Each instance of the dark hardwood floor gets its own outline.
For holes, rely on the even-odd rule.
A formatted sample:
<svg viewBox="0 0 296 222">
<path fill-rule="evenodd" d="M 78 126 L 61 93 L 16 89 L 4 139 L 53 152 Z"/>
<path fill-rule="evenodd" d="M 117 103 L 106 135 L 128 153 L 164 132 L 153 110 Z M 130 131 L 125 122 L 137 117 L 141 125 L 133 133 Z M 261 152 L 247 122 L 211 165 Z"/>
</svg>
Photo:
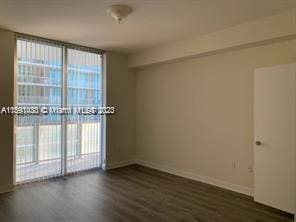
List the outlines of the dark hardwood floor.
<svg viewBox="0 0 296 222">
<path fill-rule="evenodd" d="M 142 221 L 157 222 L 189 221 L 210 222 L 260 222 L 293 221 L 293 216 L 254 202 L 250 197 L 194 181 L 186 179 L 137 165 L 130 166 L 107 171 L 98 170 L 78 175 L 36 183 L 27 184 L 20 186 L 13 192 L 0 195 L 0 222 L 46 222 L 57 221 L 84 222 L 133 221 L 138 222 Z"/>
</svg>

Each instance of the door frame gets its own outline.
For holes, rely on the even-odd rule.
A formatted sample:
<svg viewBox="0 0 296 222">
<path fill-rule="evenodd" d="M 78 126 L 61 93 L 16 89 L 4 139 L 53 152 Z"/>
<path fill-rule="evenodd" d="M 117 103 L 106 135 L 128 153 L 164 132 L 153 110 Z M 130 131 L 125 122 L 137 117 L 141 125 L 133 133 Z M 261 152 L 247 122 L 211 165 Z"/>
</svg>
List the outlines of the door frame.
<svg viewBox="0 0 296 222">
<path fill-rule="evenodd" d="M 285 66 L 289 65 L 294 66 L 295 76 L 295 87 L 296 85 L 296 63 L 294 62 L 290 63 L 276 65 L 273 65 L 265 67 L 258 67 L 254 68 L 253 73 L 253 135 L 252 139 L 253 157 L 253 198 L 254 202 L 255 200 L 255 179 L 254 181 L 255 173 L 255 168 L 254 164 L 255 158 L 255 149 L 258 149 L 258 146 L 255 145 L 255 139 L 256 141 L 254 126 L 255 128 L 255 70 L 260 69 L 276 67 Z M 295 148 L 294 146 L 295 152 L 295 161 L 294 159 L 295 165 L 294 164 L 295 173 L 295 179 L 293 180 L 296 180 L 296 140 L 295 143 Z M 295 203 L 296 205 L 296 182 L 295 185 Z M 295 222 L 296 222 L 296 207 L 294 212 L 295 218 Z M 296 125 L 296 112 L 295 114 L 295 127 Z M 296 103 L 296 94 L 295 96 L 295 105 Z M 290 211 L 289 213 L 291 213 Z M 296 110 L 296 107 L 295 108 Z"/>
</svg>

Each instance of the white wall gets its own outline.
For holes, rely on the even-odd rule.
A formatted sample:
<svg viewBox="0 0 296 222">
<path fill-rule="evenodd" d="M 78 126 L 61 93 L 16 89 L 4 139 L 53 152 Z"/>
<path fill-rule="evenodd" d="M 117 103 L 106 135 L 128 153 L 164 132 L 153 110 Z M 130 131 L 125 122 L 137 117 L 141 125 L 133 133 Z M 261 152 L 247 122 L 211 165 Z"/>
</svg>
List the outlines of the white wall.
<svg viewBox="0 0 296 222">
<path fill-rule="evenodd" d="M 290 11 L 257 20 L 231 27 L 211 33 L 205 35 L 197 36 L 171 43 L 158 47 L 138 52 L 129 56 L 128 61 L 129 67 L 139 67 L 168 61 L 200 55 L 205 55 L 205 54 L 236 47 L 267 41 L 273 39 L 285 38 L 291 36 L 296 35 L 296 13 L 295 9 Z M 296 5 L 296 0 L 294 0 L 294 9 Z"/>
<path fill-rule="evenodd" d="M 108 52 L 106 56 L 107 88 L 107 105 L 116 107 L 117 111 L 116 115 L 111 116 L 107 116 L 107 142 L 106 140 L 107 151 L 106 155 L 107 159 L 107 168 L 109 168 L 123 164 L 135 159 L 135 76 L 132 70 L 127 68 L 127 56 L 116 54 L 117 53 Z"/>
<path fill-rule="evenodd" d="M 138 69 L 136 75 L 136 144 L 137 158 L 152 163 L 170 167 L 183 171 L 216 179 L 248 188 L 252 188 L 253 176 L 249 169 L 253 163 L 253 69 L 258 67 L 296 62 L 296 40 L 286 40 L 249 48 L 226 51 L 213 55 L 145 67 Z"/>
</svg>

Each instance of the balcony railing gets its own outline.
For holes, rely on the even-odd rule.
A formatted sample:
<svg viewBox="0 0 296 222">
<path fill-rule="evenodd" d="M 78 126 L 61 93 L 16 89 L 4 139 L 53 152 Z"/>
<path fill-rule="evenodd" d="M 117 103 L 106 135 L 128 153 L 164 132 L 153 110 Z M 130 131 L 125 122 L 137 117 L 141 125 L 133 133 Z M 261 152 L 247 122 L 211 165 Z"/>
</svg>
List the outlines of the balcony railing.
<svg viewBox="0 0 296 222">
<path fill-rule="evenodd" d="M 50 175 L 56 175 L 61 172 L 60 166 L 62 163 L 62 142 L 61 125 L 53 124 L 43 124 L 45 125 L 18 126 L 18 140 L 16 148 L 17 155 L 16 166 L 16 181 L 33 180 Z M 79 122 L 67 124 L 67 173 L 98 167 L 100 166 L 100 123 L 96 121 L 94 122 Z"/>
</svg>

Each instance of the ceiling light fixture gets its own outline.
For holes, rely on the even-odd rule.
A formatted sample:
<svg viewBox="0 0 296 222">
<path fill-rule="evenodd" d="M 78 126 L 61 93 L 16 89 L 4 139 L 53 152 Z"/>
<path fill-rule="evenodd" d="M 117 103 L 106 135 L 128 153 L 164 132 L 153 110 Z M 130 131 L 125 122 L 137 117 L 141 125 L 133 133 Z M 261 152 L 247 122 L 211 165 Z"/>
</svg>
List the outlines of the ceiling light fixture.
<svg viewBox="0 0 296 222">
<path fill-rule="evenodd" d="M 115 4 L 117 5 L 112 5 L 108 7 L 107 12 L 119 23 L 120 23 L 122 19 L 126 18 L 126 17 L 133 12 L 132 8 L 126 5 Z"/>
</svg>

